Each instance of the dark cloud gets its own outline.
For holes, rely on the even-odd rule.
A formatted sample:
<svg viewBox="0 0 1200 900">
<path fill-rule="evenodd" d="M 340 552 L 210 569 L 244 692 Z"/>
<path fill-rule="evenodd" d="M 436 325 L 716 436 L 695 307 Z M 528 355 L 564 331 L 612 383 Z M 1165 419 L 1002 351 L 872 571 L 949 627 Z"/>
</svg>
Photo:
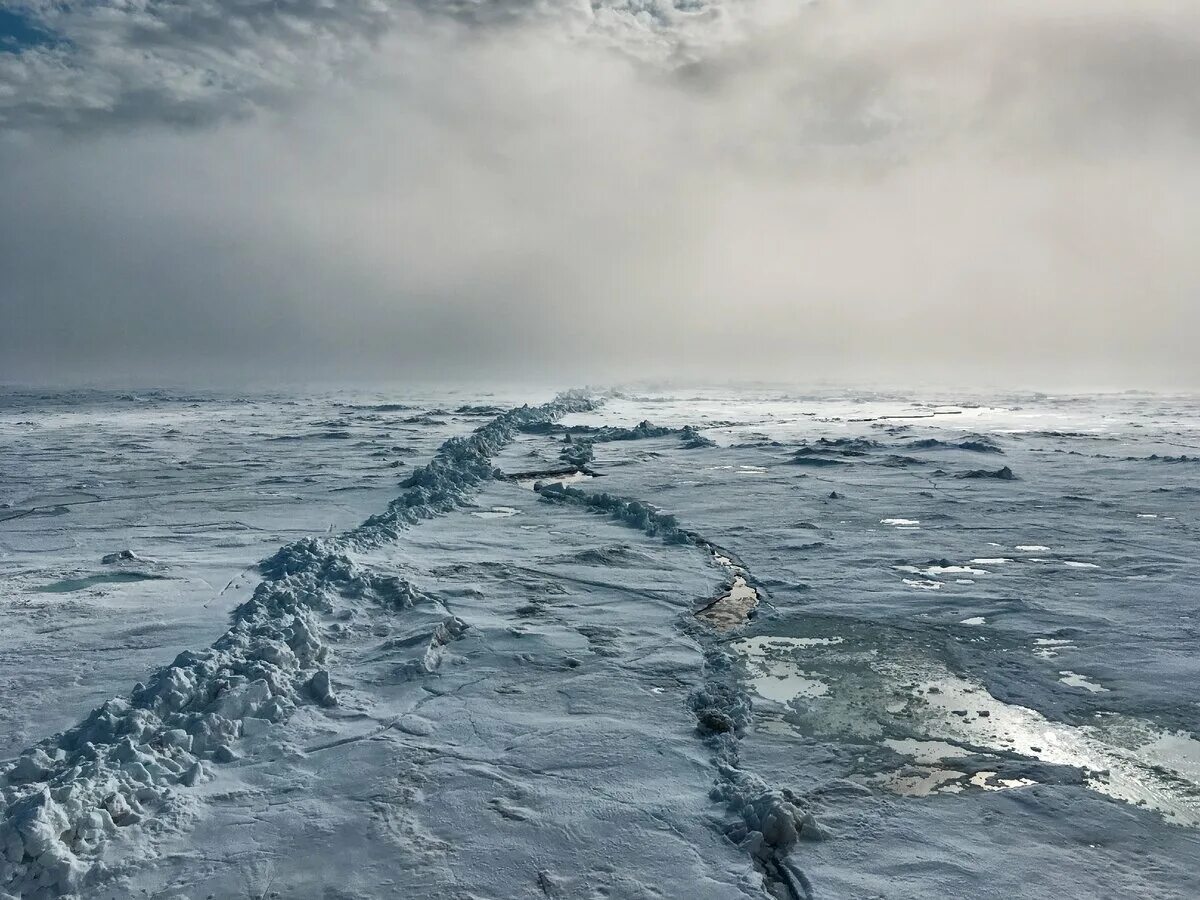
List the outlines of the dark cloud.
<svg viewBox="0 0 1200 900">
<path fill-rule="evenodd" d="M 1200 262 L 1191 245 L 1200 224 L 1197 99 L 1188 79 L 1200 53 L 1200 8 L 1170 2 L 967 5 L 940 0 L 795 4 L 790 2 L 389 4 L 214 2 L 35 8 L 32 17 L 64 41 L 0 54 L 0 109 L 9 132 L 0 149 L 0 378 L 137 377 L 552 375 L 568 378 L 681 371 L 718 377 L 925 374 L 934 377 L 1100 383 L 1200 383 L 1194 345 L 1200 337 Z"/>
</svg>

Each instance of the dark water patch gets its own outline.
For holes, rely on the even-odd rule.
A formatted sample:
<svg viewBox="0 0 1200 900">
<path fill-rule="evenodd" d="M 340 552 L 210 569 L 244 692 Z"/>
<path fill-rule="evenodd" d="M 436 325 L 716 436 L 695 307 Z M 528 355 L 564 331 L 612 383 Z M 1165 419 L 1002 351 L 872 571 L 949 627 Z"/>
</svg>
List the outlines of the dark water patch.
<svg viewBox="0 0 1200 900">
<path fill-rule="evenodd" d="M 930 450 L 953 449 L 975 452 L 1003 454 L 1003 450 L 995 441 L 988 437 L 981 435 L 972 435 L 962 440 L 956 441 L 946 441 L 934 438 L 927 438 L 909 442 L 903 445 L 903 449 L 914 450 Z"/>
<path fill-rule="evenodd" d="M 844 455 L 862 456 L 871 451 L 879 448 L 879 443 L 871 439 L 858 437 L 852 438 L 843 437 L 834 439 L 822 438 L 818 439 L 813 446 L 821 449 L 837 451 Z"/>
<path fill-rule="evenodd" d="M 716 442 L 700 433 L 689 424 L 681 430 L 680 435 L 682 446 L 686 449 L 698 449 L 716 447 Z"/>
<path fill-rule="evenodd" d="M 1016 480 L 1016 476 L 1007 465 L 997 470 L 990 470 L 982 469 L 972 470 L 958 474 L 956 477 L 963 479 L 990 479 L 1010 481 Z"/>
<path fill-rule="evenodd" d="M 910 466 L 928 465 L 928 461 L 909 456 L 894 454 L 889 454 L 882 459 L 879 464 L 886 467 L 899 468 Z"/>
<path fill-rule="evenodd" d="M 300 484 L 315 483 L 316 479 L 314 477 L 305 475 L 275 475 L 259 479 L 258 483 L 264 485 Z"/>
<path fill-rule="evenodd" d="M 589 566 L 620 567 L 625 567 L 646 565 L 654 562 L 651 558 L 627 545 L 613 545 L 605 547 L 584 550 L 566 557 L 566 561 Z"/>
<path fill-rule="evenodd" d="M 574 434 L 590 433 L 593 429 L 586 426 L 579 426 L 568 428 L 552 422 L 531 422 L 522 424 L 517 428 L 521 433 L 540 435 L 563 433 Z"/>
<path fill-rule="evenodd" d="M 784 446 L 781 442 L 764 437 L 760 439 L 739 442 L 730 445 L 732 449 L 757 449 L 779 447 Z"/>
<path fill-rule="evenodd" d="M 384 403 L 380 404 L 365 405 L 355 404 L 344 404 L 343 408 L 359 411 L 372 412 L 405 412 L 419 409 L 419 407 L 407 404 L 399 403 Z"/>
<path fill-rule="evenodd" d="M 791 464 L 808 467 L 821 468 L 844 466 L 850 464 L 843 460 L 833 459 L 827 457 L 802 455 L 792 457 Z"/>
<path fill-rule="evenodd" d="M 600 429 L 592 440 L 599 442 L 606 442 L 630 440 L 636 440 L 661 437 L 677 433 L 677 429 L 665 426 L 655 426 L 647 420 L 644 420 L 632 428 L 616 427 L 608 427 Z"/>
<path fill-rule="evenodd" d="M 167 580 L 166 576 L 144 572 L 112 572 L 72 579 L 63 579 L 32 590 L 36 592 L 45 593 L 69 593 L 84 590 L 106 584 L 134 583 L 148 581 Z"/>
</svg>

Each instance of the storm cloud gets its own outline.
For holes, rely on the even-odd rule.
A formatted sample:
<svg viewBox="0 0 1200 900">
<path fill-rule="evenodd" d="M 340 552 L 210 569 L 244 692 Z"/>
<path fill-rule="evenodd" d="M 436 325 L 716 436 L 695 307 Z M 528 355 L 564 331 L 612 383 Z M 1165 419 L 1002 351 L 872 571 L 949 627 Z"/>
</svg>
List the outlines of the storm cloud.
<svg viewBox="0 0 1200 900">
<path fill-rule="evenodd" d="M 965 4 L 933 0 L 793 4 L 759 0 L 623 3 L 160 2 L 61 5 L 37 0 L 0 19 L 0 272 L 0 379 L 28 380 L 280 377 L 539 377 L 562 380 L 676 373 L 720 378 L 918 378 L 1101 386 L 1200 385 L 1200 260 L 1193 235 L 1200 233 L 1200 6 L 1167 1 Z"/>
</svg>

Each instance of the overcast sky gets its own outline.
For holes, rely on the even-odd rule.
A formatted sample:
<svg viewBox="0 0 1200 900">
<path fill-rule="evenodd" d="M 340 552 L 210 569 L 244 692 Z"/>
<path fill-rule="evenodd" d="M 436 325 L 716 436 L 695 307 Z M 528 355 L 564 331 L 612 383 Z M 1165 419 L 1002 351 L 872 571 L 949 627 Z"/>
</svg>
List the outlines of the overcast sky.
<svg viewBox="0 0 1200 900">
<path fill-rule="evenodd" d="M 1028 385 L 1200 387 L 1200 2 L 1153 0 L 778 2 L 770 0 L 35 0 L 0 3 L 0 381 L 531 378 L 569 382 L 673 373 L 721 381 L 727 378 L 937 380 Z"/>
</svg>

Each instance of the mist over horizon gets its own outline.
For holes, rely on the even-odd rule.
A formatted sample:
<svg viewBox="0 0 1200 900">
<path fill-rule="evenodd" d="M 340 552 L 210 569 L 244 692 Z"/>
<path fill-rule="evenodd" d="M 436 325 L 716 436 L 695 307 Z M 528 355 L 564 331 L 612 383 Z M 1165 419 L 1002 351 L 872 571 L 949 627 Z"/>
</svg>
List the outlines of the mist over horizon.
<svg viewBox="0 0 1200 900">
<path fill-rule="evenodd" d="M 526 380 L 562 384 L 670 377 L 708 383 L 750 380 L 1100 389 L 1200 387 L 1200 257 L 1193 244 L 1200 227 L 1200 98 L 1187 88 L 1200 60 L 1200 8 L 1182 2 L 1013 4 L 983 10 L 937 0 L 792 4 L 761 0 L 666 3 L 341 4 L 55 5 L 38 0 L 0 20 L 0 382 L 237 383 Z"/>
</svg>

